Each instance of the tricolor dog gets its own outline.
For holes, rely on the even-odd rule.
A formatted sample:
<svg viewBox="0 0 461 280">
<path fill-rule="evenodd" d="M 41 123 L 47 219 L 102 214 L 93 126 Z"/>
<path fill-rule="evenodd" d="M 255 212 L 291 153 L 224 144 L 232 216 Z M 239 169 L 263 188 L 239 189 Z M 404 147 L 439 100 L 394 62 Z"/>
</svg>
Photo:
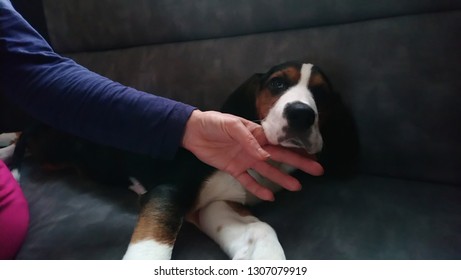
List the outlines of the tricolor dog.
<svg viewBox="0 0 461 280">
<path fill-rule="evenodd" d="M 130 185 L 135 189 L 147 189 L 147 193 L 141 195 L 141 208 L 138 221 L 123 259 L 170 259 L 178 232 L 184 219 L 194 224 L 216 242 L 231 259 L 285 259 L 285 254 L 274 230 L 266 223 L 253 216 L 245 206 L 257 203 L 258 199 L 246 191 L 237 180 L 226 173 L 214 169 L 202 163 L 187 151 L 181 151 L 173 162 L 160 161 L 89 143 L 71 136 L 65 137 L 54 137 L 52 148 L 42 146 L 31 148 L 32 155 L 39 154 L 44 162 L 55 163 L 71 162 L 88 173 L 92 177 L 107 184 Z M 333 92 L 327 79 L 317 67 L 311 64 L 289 62 L 274 67 L 264 74 L 255 74 L 231 94 L 223 106 L 222 111 L 260 122 L 270 143 L 296 149 L 312 155 L 339 153 L 343 148 L 334 149 L 334 141 L 329 140 L 351 129 L 343 126 L 338 128 L 337 121 L 342 119 L 343 110 L 338 96 Z M 281 188 L 250 170 L 249 173 L 259 182 L 276 192 Z M 295 171 L 292 167 L 274 162 L 273 164 L 287 172 Z M 39 133 L 35 131 L 35 136 L 45 134 L 50 139 L 49 129 L 40 129 Z M 31 147 L 37 142 L 33 135 L 27 141 Z M 346 142 L 343 138 L 338 142 Z"/>
</svg>

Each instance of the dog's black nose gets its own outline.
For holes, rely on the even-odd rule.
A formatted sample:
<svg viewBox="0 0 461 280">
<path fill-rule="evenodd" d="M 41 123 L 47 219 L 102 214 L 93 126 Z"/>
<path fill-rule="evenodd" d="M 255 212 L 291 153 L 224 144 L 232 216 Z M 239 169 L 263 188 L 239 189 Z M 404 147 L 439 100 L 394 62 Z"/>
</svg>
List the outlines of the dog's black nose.
<svg viewBox="0 0 461 280">
<path fill-rule="evenodd" d="M 288 122 L 289 127 L 293 129 L 300 130 L 306 130 L 310 128 L 314 122 L 316 115 L 314 110 L 308 105 L 304 103 L 298 101 L 291 103 L 287 104 L 284 110 L 284 114 Z"/>
</svg>

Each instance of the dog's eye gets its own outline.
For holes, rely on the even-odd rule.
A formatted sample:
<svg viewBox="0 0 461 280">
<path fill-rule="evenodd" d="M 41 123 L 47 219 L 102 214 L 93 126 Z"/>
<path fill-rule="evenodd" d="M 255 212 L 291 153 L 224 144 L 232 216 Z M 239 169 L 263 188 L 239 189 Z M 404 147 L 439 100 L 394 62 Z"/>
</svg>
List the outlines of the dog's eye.
<svg viewBox="0 0 461 280">
<path fill-rule="evenodd" d="M 288 84 L 285 79 L 279 77 L 275 77 L 269 82 L 268 87 L 271 91 L 279 92 L 287 89 L 288 88 Z"/>
</svg>

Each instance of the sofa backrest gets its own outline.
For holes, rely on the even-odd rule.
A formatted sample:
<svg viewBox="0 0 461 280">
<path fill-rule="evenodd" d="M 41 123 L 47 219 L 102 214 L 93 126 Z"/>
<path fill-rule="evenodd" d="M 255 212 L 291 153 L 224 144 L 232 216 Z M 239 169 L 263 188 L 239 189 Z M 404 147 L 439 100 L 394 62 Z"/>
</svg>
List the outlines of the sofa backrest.
<svg viewBox="0 0 461 280">
<path fill-rule="evenodd" d="M 197 1 L 183 0 L 104 0 L 92 1 L 70 0 L 43 0 L 51 41 L 58 52 L 72 52 L 102 50 L 147 45 L 217 38 L 312 27 L 361 21 L 371 19 L 449 10 L 455 6 L 461 7 L 460 1 L 446 0 L 435 1 L 431 0 L 407 1 L 396 0 L 386 1 L 350 0 L 317 1 L 311 0 L 232 0 L 201 0 Z"/>
<path fill-rule="evenodd" d="M 316 1 L 308 0 L 237 0 L 233 1 L 217 0 L 190 1 L 186 0 L 104 0 L 92 1 L 70 0 L 43 0 L 43 7 L 49 40 L 55 49 L 93 70 L 117 81 L 139 89 L 183 101 L 207 109 L 217 109 L 228 95 L 253 73 L 266 71 L 272 65 L 289 60 L 304 60 L 319 65 L 329 77 L 332 83 L 354 115 L 361 143 L 361 170 L 368 173 L 457 184 L 461 184 L 461 71 L 461 1 L 447 0 L 387 1 L 349 0 Z"/>
</svg>

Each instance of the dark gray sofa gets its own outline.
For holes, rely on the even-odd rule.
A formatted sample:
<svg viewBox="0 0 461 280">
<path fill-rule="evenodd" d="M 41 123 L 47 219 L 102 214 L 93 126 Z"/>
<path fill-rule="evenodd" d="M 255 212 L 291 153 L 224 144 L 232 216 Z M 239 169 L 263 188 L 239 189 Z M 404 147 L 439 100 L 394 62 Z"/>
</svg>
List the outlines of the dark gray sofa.
<svg viewBox="0 0 461 280">
<path fill-rule="evenodd" d="M 461 259 L 461 0 L 393 0 L 383 1 L 349 0 L 318 1 L 206 0 L 195 1 L 181 0 L 106 0 L 90 1 L 68 0 L 44 0 L 40 1 L 11 1 L 50 42 L 56 51 L 72 58 L 90 69 L 129 86 L 189 103 L 204 109 L 216 109 L 236 87 L 253 73 L 265 71 L 272 65 L 289 60 L 304 60 L 321 66 L 354 115 L 360 141 L 360 173 L 349 178 L 315 178 L 299 173 L 304 186 L 300 193 L 281 192 L 274 203 L 264 203 L 253 208 L 254 213 L 275 228 L 288 259 Z M 128 190 L 99 186 L 71 172 L 43 173 L 30 161 L 23 167 L 21 184 L 30 203 L 31 223 L 27 239 L 19 255 L 18 259 L 118 259 L 122 257 L 136 220 L 137 196 Z M 227 259 L 218 246 L 192 226 L 185 224 L 182 229 L 173 255 L 174 259 Z"/>
</svg>

